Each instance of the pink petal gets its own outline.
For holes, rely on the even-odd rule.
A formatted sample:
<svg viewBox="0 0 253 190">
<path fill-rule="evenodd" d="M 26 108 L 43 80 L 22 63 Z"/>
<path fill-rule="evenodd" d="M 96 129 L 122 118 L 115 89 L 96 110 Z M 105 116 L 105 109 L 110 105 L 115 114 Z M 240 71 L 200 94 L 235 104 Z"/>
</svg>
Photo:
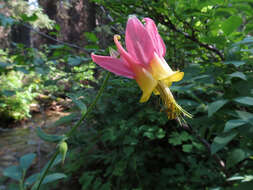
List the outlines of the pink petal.
<svg viewBox="0 0 253 190">
<path fill-rule="evenodd" d="M 126 37 L 125 42 L 126 40 L 126 46 L 127 50 L 132 57 L 138 62 L 147 66 L 152 59 L 154 55 L 155 48 L 154 47 L 153 42 L 148 32 L 140 21 L 139 21 L 135 16 L 128 19 L 126 30 Z"/>
<path fill-rule="evenodd" d="M 151 37 L 153 41 L 154 46 L 157 54 L 161 57 L 164 57 L 166 52 L 166 47 L 161 37 L 158 32 L 157 28 L 153 20 L 149 18 L 144 18 L 145 22 L 145 27 Z"/>
<path fill-rule="evenodd" d="M 91 54 L 92 60 L 100 66 L 105 69 L 117 75 L 118 75 L 133 79 L 135 76 L 135 74 L 131 71 L 127 65 L 127 64 L 123 59 L 119 59 L 108 56 L 101 56 L 93 54 Z"/>
<path fill-rule="evenodd" d="M 122 46 L 118 40 L 120 39 L 120 36 L 118 35 L 114 35 L 114 41 L 117 47 L 118 51 L 120 54 L 120 56 L 124 58 L 127 62 L 128 66 L 132 65 L 131 64 L 131 63 L 135 63 L 134 59 L 133 59 L 129 53 L 125 51 L 125 50 Z"/>
</svg>

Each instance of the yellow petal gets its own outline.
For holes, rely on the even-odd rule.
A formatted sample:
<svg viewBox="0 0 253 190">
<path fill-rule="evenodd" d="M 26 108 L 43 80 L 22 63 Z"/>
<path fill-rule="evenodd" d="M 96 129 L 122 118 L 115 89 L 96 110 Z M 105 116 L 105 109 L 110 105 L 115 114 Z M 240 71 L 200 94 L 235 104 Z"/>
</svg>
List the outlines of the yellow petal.
<svg viewBox="0 0 253 190">
<path fill-rule="evenodd" d="M 166 87 L 170 87 L 172 84 L 172 82 L 177 82 L 183 79 L 184 75 L 184 72 L 176 71 L 177 72 L 173 72 L 173 74 L 164 79 L 163 78 L 163 82 L 168 86 Z"/>
<path fill-rule="evenodd" d="M 154 56 L 155 57 L 151 60 L 150 65 L 152 72 L 153 77 L 157 80 L 162 80 L 169 77 L 170 76 L 174 73 L 172 70 L 163 58 L 160 58 L 155 52 Z"/>
<path fill-rule="evenodd" d="M 136 76 L 136 81 L 141 89 L 143 93 L 141 98 L 140 101 L 142 103 L 148 101 L 151 95 L 153 90 L 154 90 L 157 85 L 157 82 L 149 71 L 143 67 L 138 65 L 134 65 L 136 66 L 133 69 L 133 70 Z"/>
</svg>

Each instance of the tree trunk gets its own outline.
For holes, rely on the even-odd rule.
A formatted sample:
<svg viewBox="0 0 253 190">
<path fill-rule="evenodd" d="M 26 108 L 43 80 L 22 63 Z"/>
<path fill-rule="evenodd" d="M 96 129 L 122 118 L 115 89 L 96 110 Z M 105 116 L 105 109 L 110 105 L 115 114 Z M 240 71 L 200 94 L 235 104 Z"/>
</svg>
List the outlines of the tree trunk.
<svg viewBox="0 0 253 190">
<path fill-rule="evenodd" d="M 55 21 L 59 25 L 61 29 L 60 33 L 57 37 L 51 36 L 58 39 L 57 40 L 66 42 L 74 44 L 82 47 L 87 44 L 87 40 L 85 39 L 84 32 L 90 32 L 95 28 L 96 24 L 96 17 L 95 13 L 96 11 L 95 4 L 86 0 L 70 0 L 71 6 L 72 7 L 66 8 L 61 1 L 55 0 L 39 0 L 39 5 L 43 8 L 45 13 L 49 16 L 49 18 Z M 56 42 L 49 39 L 43 37 L 39 37 L 36 41 L 36 46 L 46 43 L 47 44 L 55 44 Z M 53 31 L 43 30 L 41 31 L 47 34 Z"/>
<path fill-rule="evenodd" d="M 11 27 L 11 41 L 15 43 L 19 43 L 23 44 L 27 47 L 30 47 L 31 43 L 30 34 L 30 29 L 20 24 L 16 24 Z"/>
</svg>

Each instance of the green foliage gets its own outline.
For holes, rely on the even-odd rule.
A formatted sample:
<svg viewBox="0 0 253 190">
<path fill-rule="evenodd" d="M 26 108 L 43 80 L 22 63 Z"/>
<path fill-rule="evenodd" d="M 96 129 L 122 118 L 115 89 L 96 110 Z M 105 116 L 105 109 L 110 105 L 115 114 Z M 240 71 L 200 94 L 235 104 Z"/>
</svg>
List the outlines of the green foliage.
<svg viewBox="0 0 253 190">
<path fill-rule="evenodd" d="M 41 173 L 37 173 L 33 174 L 28 177 L 27 176 L 27 171 L 31 166 L 33 164 L 36 157 L 36 154 L 32 153 L 25 155 L 21 157 L 19 161 L 19 165 L 15 166 L 11 166 L 5 169 L 3 173 L 3 175 L 10 178 L 16 180 L 14 181 L 19 182 L 19 188 L 12 184 L 14 190 L 15 189 L 25 190 L 29 188 L 34 189 L 36 188 L 41 175 L 45 169 L 47 165 L 43 168 Z M 61 173 L 53 173 L 46 175 L 46 176 L 42 184 L 46 184 L 54 182 L 60 179 L 66 178 L 67 177 L 65 174 Z M 61 159 L 62 158 L 58 157 L 53 164 L 54 165 L 58 164 L 61 160 Z"/>
<path fill-rule="evenodd" d="M 93 116 L 93 121 L 86 125 L 86 129 L 81 133 L 77 133 L 72 144 L 74 149 L 70 154 L 70 160 L 65 167 L 66 172 L 70 175 L 76 172 L 82 172 L 79 182 L 83 189 L 217 189 L 223 189 L 235 187 L 241 188 L 247 185 L 244 180 L 250 181 L 253 172 L 252 167 L 252 113 L 253 83 L 252 66 L 252 29 L 251 16 L 252 3 L 247 1 L 204 1 L 196 0 L 190 2 L 186 0 L 174 1 L 101 1 L 93 0 L 107 9 L 115 22 L 123 28 L 129 14 L 136 14 L 140 17 L 151 17 L 158 25 L 159 31 L 165 41 L 167 49 L 167 55 L 166 59 L 172 67 L 184 69 L 185 75 L 184 80 L 172 86 L 171 89 L 176 96 L 176 101 L 194 115 L 193 120 L 187 120 L 188 125 L 181 127 L 172 121 L 168 121 L 164 113 L 159 110 L 161 106 L 156 97 L 144 105 L 138 104 L 139 91 L 134 83 L 126 79 L 120 79 L 116 78 L 110 82 L 107 91 Z M 91 40 L 97 40 L 91 35 L 86 36 Z M 232 176 L 237 176 L 236 180 L 230 180 Z"/>
<path fill-rule="evenodd" d="M 110 81 L 101 101 L 93 115 L 94 122 L 87 124 L 86 128 L 91 124 L 92 129 L 82 129 L 81 132 L 76 133 L 73 143 L 75 148 L 70 154 L 70 156 L 65 165 L 65 171 L 70 175 L 75 171 L 84 171 L 79 181 L 83 189 L 169 189 L 200 189 L 204 187 L 213 187 L 213 184 L 221 184 L 224 179 L 216 170 L 216 164 L 213 162 L 201 143 L 196 137 L 181 129 L 176 127 L 176 123 L 172 121 L 167 121 L 166 114 L 159 112 L 160 105 L 157 97 L 153 97 L 149 103 L 145 104 L 137 103 L 140 95 L 138 87 L 130 80 L 116 78 Z M 134 105 L 130 110 L 129 105 Z"/>
<path fill-rule="evenodd" d="M 3 26 L 5 26 L 10 23 L 11 24 L 15 23 L 14 22 L 14 18 L 16 21 L 21 21 L 26 22 L 37 28 L 42 28 L 53 29 L 53 27 L 55 23 L 55 21 L 51 20 L 43 11 L 40 7 L 38 7 L 34 9 L 32 9 L 27 1 L 21 0 L 17 0 L 15 1 L 7 1 L 3 4 L 3 8 L 8 9 L 9 11 L 9 13 L 12 18 L 13 19 L 9 18 L 8 19 L 7 21 L 4 17 L 3 20 Z M 2 20 L 1 17 L 0 15 L 0 20 Z"/>
<path fill-rule="evenodd" d="M 32 84 L 28 86 L 25 86 L 22 81 L 24 80 L 24 76 L 22 73 L 13 71 L 6 74 L 2 74 L 0 77 L 0 114 L 2 117 L 7 119 L 10 118 L 17 120 L 20 120 L 31 116 L 30 113 L 30 106 L 37 94 L 33 90 L 37 88 L 36 84 Z"/>
<path fill-rule="evenodd" d="M 186 0 L 154 1 L 92 0 L 104 8 L 113 21 L 106 25 L 98 26 L 95 33 L 91 32 L 84 33 L 88 43 L 85 47 L 87 52 L 94 51 L 108 54 L 106 50 L 100 50 L 101 45 L 97 33 L 106 31 L 106 35 L 111 36 L 117 28 L 117 34 L 124 28 L 129 14 L 136 14 L 139 18 L 150 17 L 155 21 L 167 47 L 167 53 L 165 58 L 170 66 L 175 70 L 179 69 L 185 72 L 184 80 L 170 87 L 178 103 L 188 111 L 194 115 L 194 119 L 188 119 L 181 126 L 175 121 L 168 121 L 158 97 L 154 96 L 145 104 L 139 104 L 140 91 L 135 82 L 124 78 L 115 77 L 110 81 L 102 98 L 96 108 L 90 116 L 89 120 L 68 142 L 68 153 L 64 169 L 71 181 L 78 179 L 77 183 L 84 189 L 117 189 L 139 189 L 184 189 L 188 190 L 203 189 L 246 189 L 252 188 L 253 173 L 252 166 L 253 143 L 252 139 L 253 111 L 253 66 L 252 9 L 253 5 L 251 1 L 224 0 Z M 71 48 L 60 44 L 44 47 L 43 52 L 17 44 L 17 49 L 14 56 L 4 52 L 0 63 L 1 83 L 1 101 L 5 101 L 10 97 L 17 97 L 24 84 L 21 72 L 25 74 L 36 73 L 41 86 L 49 94 L 55 96 L 68 96 L 82 114 L 74 113 L 68 116 L 61 118 L 54 126 L 64 123 L 71 123 L 87 111 L 86 105 L 90 105 L 98 86 L 95 81 L 101 79 L 98 70 L 87 55 L 74 53 Z M 14 166 L 5 170 L 5 175 L 19 181 L 23 170 L 30 165 Z M 49 135 L 38 129 L 38 135 L 46 141 L 62 143 L 66 147 L 64 136 Z M 26 179 L 25 184 L 30 187 L 36 188 L 38 184 L 36 180 L 41 178 L 41 174 L 46 171 L 47 164 L 41 172 L 33 175 Z M 40 16 L 32 14 L 19 15 L 23 21 L 34 22 Z M 45 182 L 67 177 L 63 174 L 55 173 L 47 175 Z M 0 15 L 1 24 L 5 26 L 12 24 L 12 20 L 8 20 Z M 6 108 L 18 110 L 16 102 L 4 108 L 2 112 L 6 114 Z M 57 160 L 59 162 L 65 159 L 66 154 L 65 149 Z M 56 31 L 61 30 L 56 25 Z"/>
<path fill-rule="evenodd" d="M 43 131 L 40 127 L 37 127 L 36 130 L 37 135 L 43 140 L 49 142 L 59 142 L 66 139 L 65 135 L 51 135 L 47 134 L 44 132 Z"/>
</svg>

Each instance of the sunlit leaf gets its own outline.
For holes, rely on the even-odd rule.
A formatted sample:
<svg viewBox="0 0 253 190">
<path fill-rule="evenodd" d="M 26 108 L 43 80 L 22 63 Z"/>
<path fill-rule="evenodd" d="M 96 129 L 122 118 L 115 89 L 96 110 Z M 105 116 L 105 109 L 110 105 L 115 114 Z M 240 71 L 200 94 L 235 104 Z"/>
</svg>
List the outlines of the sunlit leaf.
<svg viewBox="0 0 253 190">
<path fill-rule="evenodd" d="M 242 18 L 236 15 L 232 15 L 234 16 L 231 16 L 223 23 L 221 27 L 225 34 L 228 35 L 230 34 L 239 27 L 242 23 Z"/>
<path fill-rule="evenodd" d="M 85 32 L 84 34 L 86 38 L 90 41 L 94 43 L 98 41 L 98 39 L 94 33 L 89 32 Z"/>
<path fill-rule="evenodd" d="M 35 13 L 30 16 L 26 14 L 21 14 L 20 16 L 24 22 L 33 22 L 37 20 L 38 18 L 38 17 Z"/>
</svg>

